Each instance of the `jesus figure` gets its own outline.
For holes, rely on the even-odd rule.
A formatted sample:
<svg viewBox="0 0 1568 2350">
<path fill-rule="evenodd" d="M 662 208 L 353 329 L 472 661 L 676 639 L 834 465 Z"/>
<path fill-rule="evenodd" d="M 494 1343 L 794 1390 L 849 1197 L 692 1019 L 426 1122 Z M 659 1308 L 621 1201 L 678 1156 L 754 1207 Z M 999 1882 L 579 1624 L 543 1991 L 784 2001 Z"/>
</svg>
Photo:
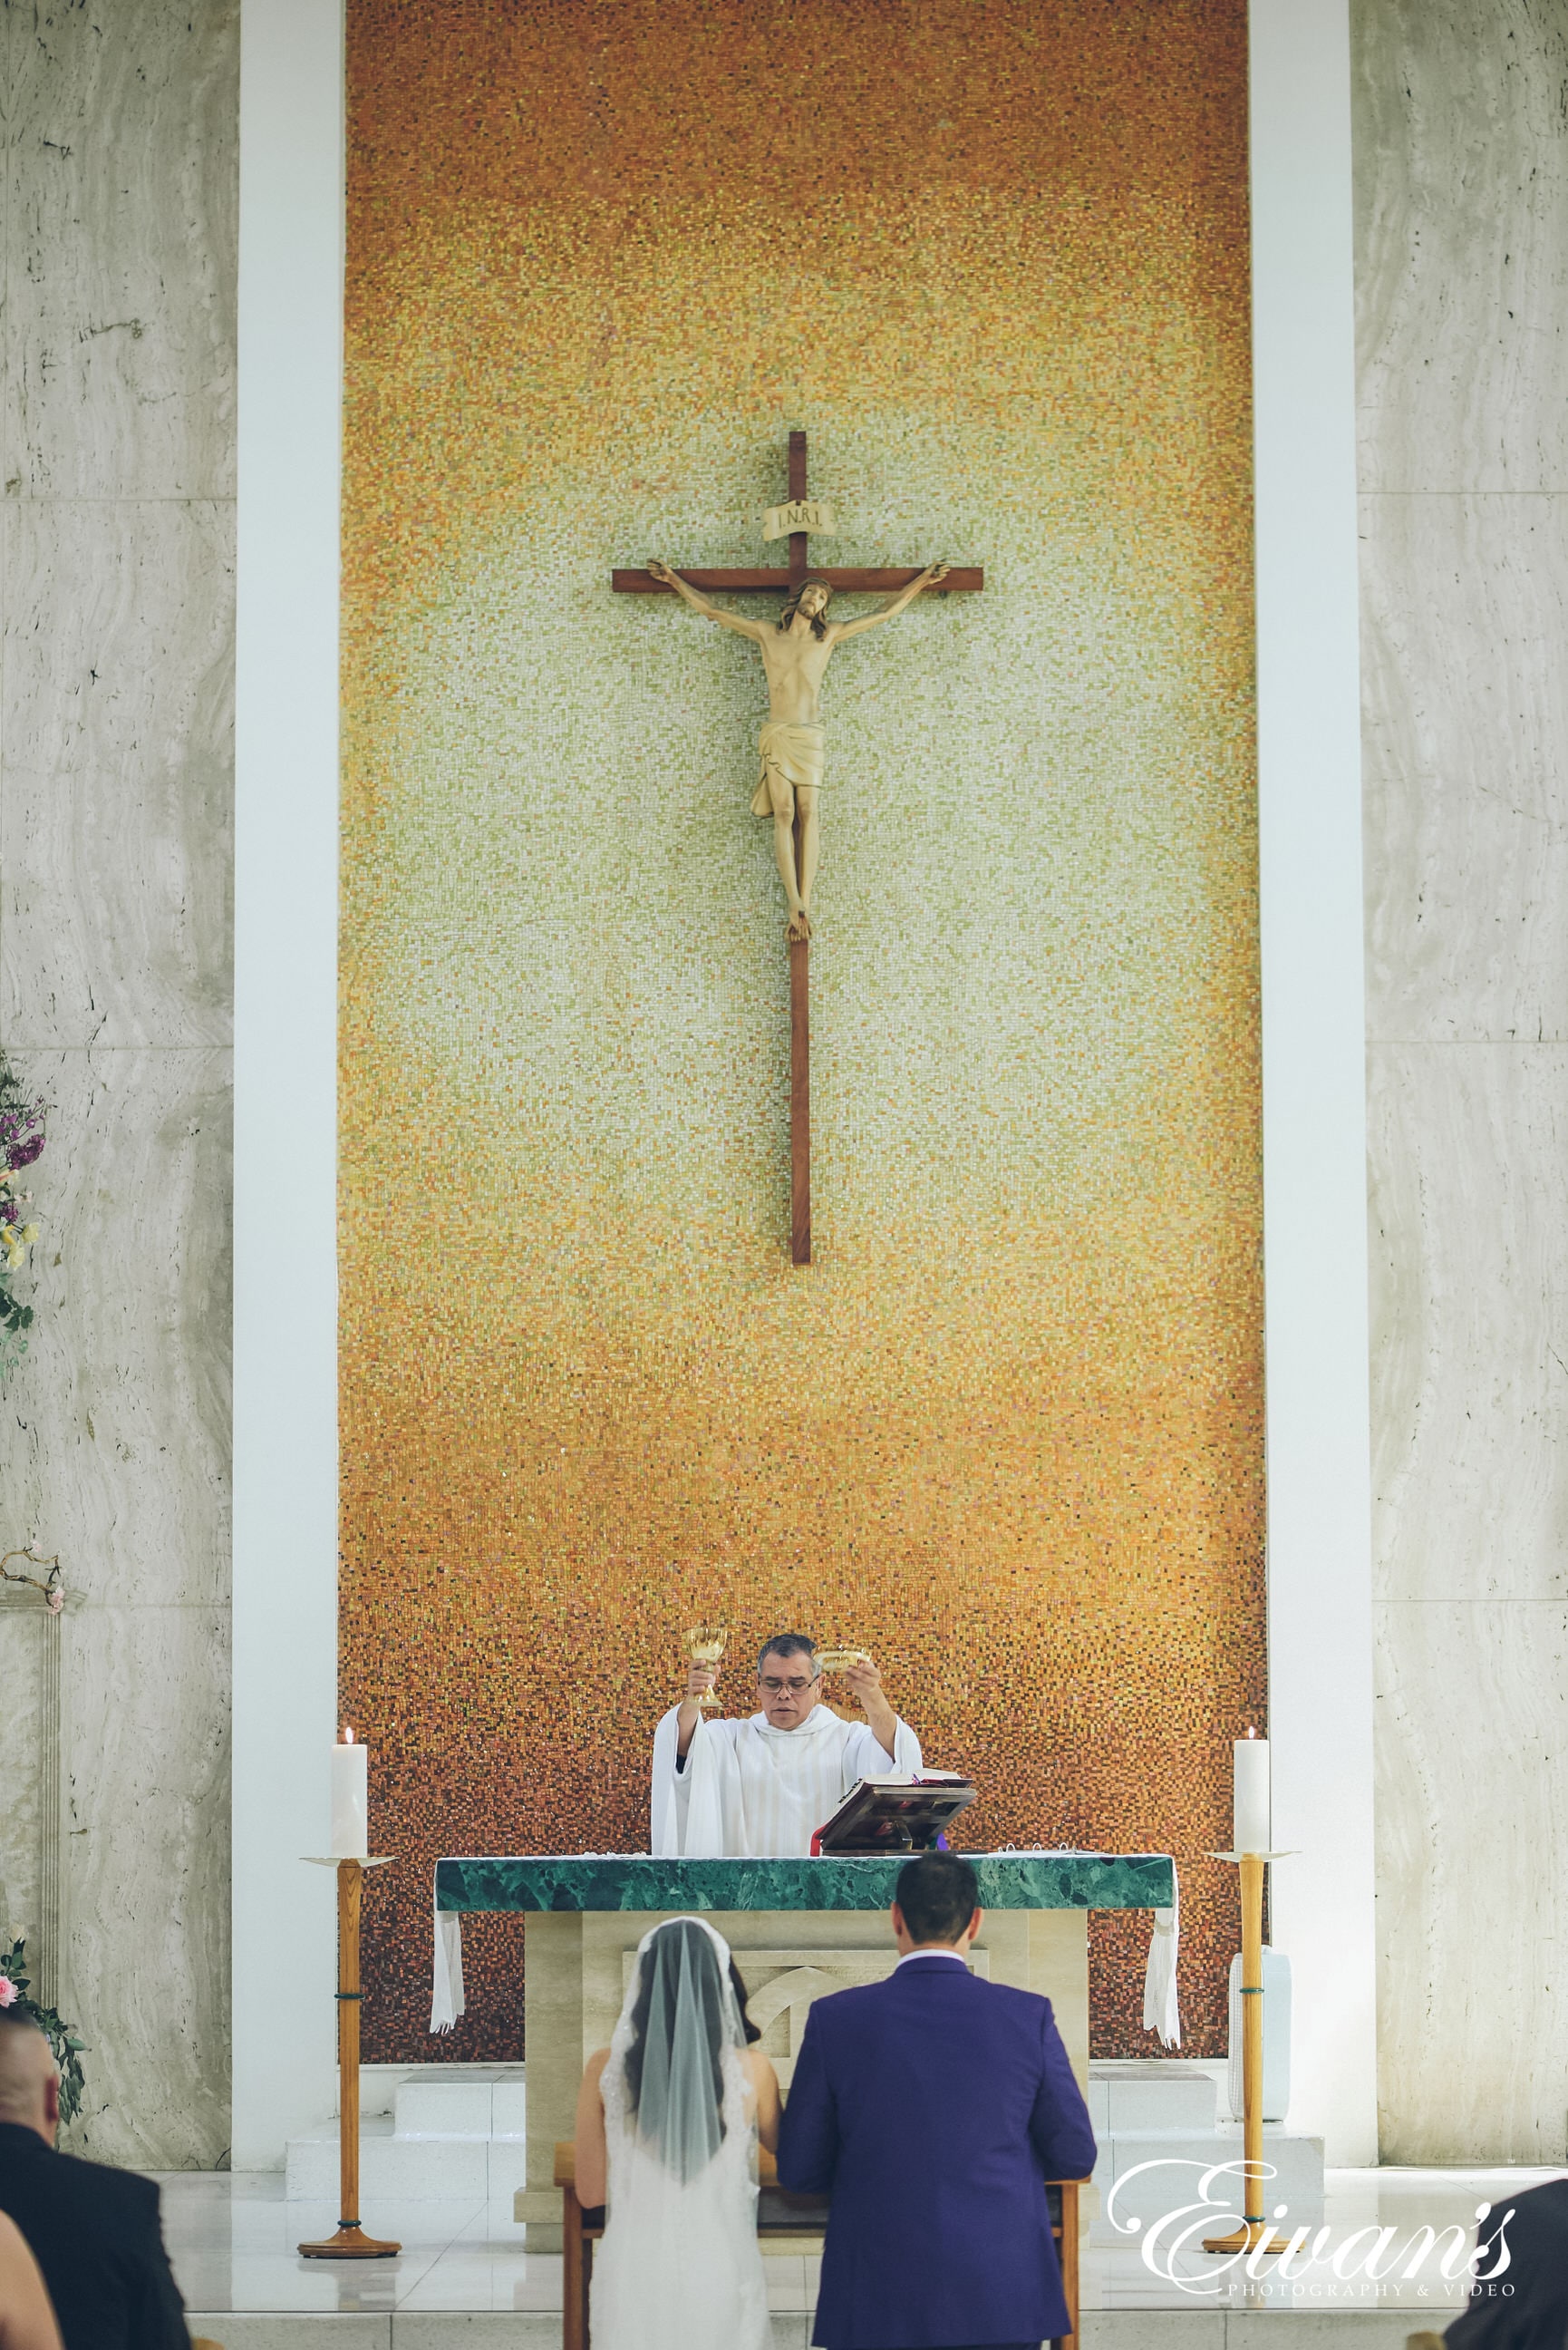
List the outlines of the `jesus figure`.
<svg viewBox="0 0 1568 2350">
<path fill-rule="evenodd" d="M 746 1720 L 704 1720 L 698 1700 L 716 1683 L 712 1666 L 692 1663 L 685 1700 L 664 1715 L 656 1732 L 653 1760 L 651 1849 L 657 1856 L 806 1856 L 812 1836 L 862 1776 L 914 1774 L 922 1768 L 920 1743 L 887 1701 L 877 1668 L 867 1658 L 846 1669 L 845 1678 L 867 1718 L 865 1723 L 845 1722 L 820 1700 L 820 1671 L 813 1642 L 800 1635 L 783 1632 L 762 1648 L 756 1676 L 760 1711 Z"/>
<path fill-rule="evenodd" d="M 826 666 L 836 645 L 887 621 L 906 608 L 925 588 L 940 583 L 950 567 L 941 562 L 928 567 L 878 610 L 845 623 L 829 623 L 825 615 L 832 591 L 827 581 L 810 577 L 789 597 L 776 624 L 760 622 L 720 608 L 687 583 L 670 567 L 655 559 L 646 567 L 652 577 L 671 588 L 697 613 L 755 642 L 761 650 L 769 694 L 770 714 L 759 740 L 761 775 L 751 806 L 755 816 L 773 818 L 775 858 L 789 906 L 788 938 L 809 939 L 811 898 L 818 862 L 818 794 L 823 778 L 824 733 L 820 719 L 820 691 Z M 799 818 L 798 864 L 794 835 L 797 810 Z"/>
</svg>

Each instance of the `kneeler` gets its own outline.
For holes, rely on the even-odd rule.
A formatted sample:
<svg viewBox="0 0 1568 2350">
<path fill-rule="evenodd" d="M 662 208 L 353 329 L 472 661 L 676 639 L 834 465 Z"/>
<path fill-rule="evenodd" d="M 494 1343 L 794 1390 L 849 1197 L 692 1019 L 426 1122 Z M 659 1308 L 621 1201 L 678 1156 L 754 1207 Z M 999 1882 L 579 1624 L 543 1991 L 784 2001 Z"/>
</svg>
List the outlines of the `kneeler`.
<svg viewBox="0 0 1568 2350">
<path fill-rule="evenodd" d="M 604 2207 L 582 2207 L 575 2190 L 575 2144 L 568 2140 L 555 2145 L 555 2178 L 563 2196 L 563 2350 L 590 2350 L 589 2300 L 594 2243 L 604 2234 Z M 758 2236 L 763 2239 L 820 2237 L 826 2232 L 826 2199 L 789 2196 L 778 2187 L 774 2156 L 759 2147 Z M 1073 2331 L 1057 2340 L 1056 2350 L 1077 2350 L 1079 2272 L 1079 2180 L 1046 2182 L 1065 2301 Z"/>
</svg>

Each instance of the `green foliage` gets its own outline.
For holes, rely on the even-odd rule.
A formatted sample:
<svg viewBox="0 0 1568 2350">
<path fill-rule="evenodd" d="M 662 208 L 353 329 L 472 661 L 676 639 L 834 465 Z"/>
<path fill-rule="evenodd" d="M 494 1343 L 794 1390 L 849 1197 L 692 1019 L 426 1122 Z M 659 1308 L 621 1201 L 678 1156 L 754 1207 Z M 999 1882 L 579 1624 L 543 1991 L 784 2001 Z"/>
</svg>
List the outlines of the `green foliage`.
<svg viewBox="0 0 1568 2350">
<path fill-rule="evenodd" d="M 29 1995 L 25 1941 L 17 1938 L 7 1950 L 0 1950 L 0 1981 L 7 1981 L 15 1987 L 16 1998 L 6 2003 L 8 2011 L 30 2017 L 47 2036 L 60 2073 L 60 2118 L 63 2125 L 73 2119 L 81 2106 L 85 2081 L 79 2055 L 84 2044 L 76 2038 L 54 2008 L 46 2008 Z"/>
</svg>

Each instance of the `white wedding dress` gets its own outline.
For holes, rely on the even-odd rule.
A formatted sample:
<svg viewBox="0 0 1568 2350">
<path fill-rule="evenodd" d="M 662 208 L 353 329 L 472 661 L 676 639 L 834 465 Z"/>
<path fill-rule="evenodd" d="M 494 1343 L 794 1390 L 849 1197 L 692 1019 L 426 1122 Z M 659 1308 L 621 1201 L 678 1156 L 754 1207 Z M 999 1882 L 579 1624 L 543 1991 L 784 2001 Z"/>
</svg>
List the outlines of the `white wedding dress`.
<svg viewBox="0 0 1568 2350">
<path fill-rule="evenodd" d="M 771 2336 L 763 2268 L 756 2234 L 756 2132 L 749 2084 L 740 2058 L 745 2037 L 727 1976 L 729 1949 L 703 1919 L 669 1921 L 700 1928 L 722 1954 L 722 2043 L 715 2052 L 694 1995 L 683 1979 L 668 2055 L 650 2040 L 643 2056 L 641 2111 L 633 2108 L 626 2064 L 642 1969 L 660 1957 L 649 1949 L 670 1931 L 659 1928 L 645 1939 L 601 2080 L 607 2156 L 607 2220 L 592 2268 L 590 2326 L 594 2350 L 769 2350 Z M 714 2061 L 722 2083 L 722 2103 L 715 2098 Z"/>
</svg>

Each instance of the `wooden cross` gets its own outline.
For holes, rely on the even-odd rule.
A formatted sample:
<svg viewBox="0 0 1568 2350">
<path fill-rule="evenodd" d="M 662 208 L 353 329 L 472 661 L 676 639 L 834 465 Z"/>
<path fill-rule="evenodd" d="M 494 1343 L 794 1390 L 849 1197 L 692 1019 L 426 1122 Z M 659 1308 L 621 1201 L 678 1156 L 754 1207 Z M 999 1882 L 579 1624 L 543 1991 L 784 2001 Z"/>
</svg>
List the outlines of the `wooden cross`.
<svg viewBox="0 0 1568 2350">
<path fill-rule="evenodd" d="M 811 1262 L 809 1033 L 809 940 L 789 940 L 791 990 L 791 1255 L 795 1265 Z M 728 594 L 772 594 L 784 598 L 800 588 L 809 575 L 824 579 L 836 593 L 897 593 L 919 576 L 920 567 L 815 567 L 808 563 L 808 529 L 788 533 L 788 566 L 741 569 L 682 568 L 679 576 L 701 591 Z M 806 434 L 796 429 L 788 437 L 788 498 L 791 505 L 807 501 Z M 643 569 L 612 569 L 612 589 L 621 593 L 667 595 L 675 591 Z M 935 593 L 982 591 L 983 569 L 950 567 Z"/>
</svg>

